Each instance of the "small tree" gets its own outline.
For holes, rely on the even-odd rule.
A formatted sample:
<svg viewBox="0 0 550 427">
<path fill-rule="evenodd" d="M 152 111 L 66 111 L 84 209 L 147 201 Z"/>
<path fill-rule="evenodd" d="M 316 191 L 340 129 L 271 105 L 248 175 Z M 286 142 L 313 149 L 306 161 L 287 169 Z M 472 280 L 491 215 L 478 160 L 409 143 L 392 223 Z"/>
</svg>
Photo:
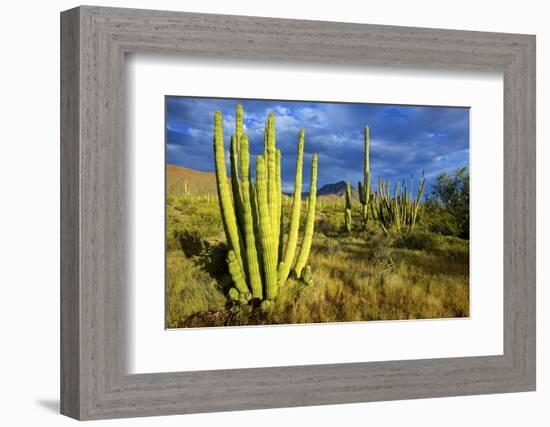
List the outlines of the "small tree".
<svg viewBox="0 0 550 427">
<path fill-rule="evenodd" d="M 469 239 L 469 171 L 468 167 L 462 167 L 457 169 L 450 175 L 445 172 L 439 174 L 433 187 L 430 195 L 426 196 L 426 206 L 429 210 L 432 218 L 431 228 L 443 234 L 454 234 L 462 238 Z"/>
</svg>

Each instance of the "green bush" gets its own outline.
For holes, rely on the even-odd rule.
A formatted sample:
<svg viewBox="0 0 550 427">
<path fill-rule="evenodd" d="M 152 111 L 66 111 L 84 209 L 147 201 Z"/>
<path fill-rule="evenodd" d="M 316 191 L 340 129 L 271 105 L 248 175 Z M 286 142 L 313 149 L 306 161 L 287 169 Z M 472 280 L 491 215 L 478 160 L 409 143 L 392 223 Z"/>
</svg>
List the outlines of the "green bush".
<svg viewBox="0 0 550 427">
<path fill-rule="evenodd" d="M 451 213 L 449 209 L 443 208 L 436 206 L 427 206 L 424 214 L 422 218 L 422 226 L 428 230 L 434 233 L 447 236 L 458 236 L 462 233 L 456 220 L 455 216 Z"/>
<path fill-rule="evenodd" d="M 429 229 L 434 232 L 446 235 L 451 235 L 465 239 L 469 239 L 469 167 L 457 168 L 450 176 L 445 172 L 441 173 L 438 177 L 430 195 L 427 196 L 425 205 L 426 211 L 425 217 L 429 219 L 427 224 Z"/>
<path fill-rule="evenodd" d="M 422 231 L 415 231 L 411 232 L 398 234 L 393 244 L 397 247 L 414 250 L 420 250 L 433 251 L 437 249 L 442 242 L 441 237 L 433 233 Z"/>
</svg>

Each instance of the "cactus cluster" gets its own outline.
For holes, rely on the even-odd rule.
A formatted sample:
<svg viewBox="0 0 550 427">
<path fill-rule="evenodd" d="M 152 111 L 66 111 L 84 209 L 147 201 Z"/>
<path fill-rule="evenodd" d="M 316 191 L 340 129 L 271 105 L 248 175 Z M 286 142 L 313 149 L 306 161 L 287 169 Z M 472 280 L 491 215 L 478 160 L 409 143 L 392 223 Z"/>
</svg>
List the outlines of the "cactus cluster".
<svg viewBox="0 0 550 427">
<path fill-rule="evenodd" d="M 286 247 L 283 247 L 282 194 L 281 189 L 281 152 L 276 148 L 275 131 L 275 117 L 273 113 L 269 114 L 264 133 L 264 154 L 256 157 L 256 175 L 255 182 L 251 182 L 250 173 L 250 154 L 248 136 L 244 133 L 242 105 L 236 107 L 236 117 L 235 134 L 231 137 L 230 154 L 230 185 L 227 179 L 222 117 L 221 111 L 216 111 L 214 118 L 214 155 L 218 196 L 223 225 L 229 247 L 227 262 L 234 286 L 229 292 L 229 298 L 243 302 L 253 299 L 262 300 L 267 308 L 275 298 L 279 288 L 285 284 L 291 272 L 306 284 L 312 284 L 311 269 L 306 265 L 313 237 L 315 218 L 316 185 L 318 157 L 315 153 L 312 158 L 311 181 L 305 228 L 299 253 L 296 257 L 301 211 L 302 175 L 304 143 L 304 129 L 299 131 L 295 178 L 289 230 Z"/>
<path fill-rule="evenodd" d="M 369 204 L 371 196 L 370 176 L 369 137 L 369 127 L 365 125 L 364 132 L 364 179 L 363 183 L 358 182 L 358 186 L 359 200 L 361 204 L 361 217 L 364 229 L 366 228 L 368 220 Z"/>
<path fill-rule="evenodd" d="M 411 182 L 410 190 L 408 190 L 404 182 L 400 185 L 398 181 L 394 187 L 393 195 L 392 197 L 389 180 L 384 181 L 378 177 L 378 190 L 374 195 L 371 205 L 371 209 L 373 216 L 378 222 L 385 233 L 394 230 L 398 232 L 407 230 L 409 231 L 414 229 L 419 212 L 421 199 L 426 181 L 423 170 L 421 179 L 417 191 L 416 198 L 412 200 L 412 177 Z"/>
<path fill-rule="evenodd" d="M 352 197 L 351 186 L 349 182 L 346 183 L 345 206 L 345 227 L 348 233 L 351 232 L 352 226 Z"/>
</svg>

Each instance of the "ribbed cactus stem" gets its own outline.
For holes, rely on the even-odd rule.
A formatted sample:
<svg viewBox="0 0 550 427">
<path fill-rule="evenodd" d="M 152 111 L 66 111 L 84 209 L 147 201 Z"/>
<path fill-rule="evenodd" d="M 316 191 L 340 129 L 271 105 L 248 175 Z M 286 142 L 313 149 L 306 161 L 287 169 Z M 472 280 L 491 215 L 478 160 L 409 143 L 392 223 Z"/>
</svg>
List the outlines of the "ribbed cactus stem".
<svg viewBox="0 0 550 427">
<path fill-rule="evenodd" d="M 277 293 L 277 256 L 274 243 L 271 222 L 271 214 L 268 203 L 268 186 L 267 173 L 263 156 L 258 156 L 256 160 L 256 198 L 259 221 L 258 229 L 259 233 L 262 252 L 264 272 L 265 298 L 269 300 L 274 299 Z"/>
<path fill-rule="evenodd" d="M 253 207 L 250 194 L 250 176 L 249 178 L 250 164 L 249 145 L 247 135 L 243 134 L 240 142 L 239 163 L 241 179 L 241 190 L 243 201 L 243 217 L 244 235 L 246 247 L 246 262 L 250 286 L 252 293 L 252 297 L 261 299 L 263 297 L 262 282 L 256 247 L 254 228 L 254 222 Z"/>
<path fill-rule="evenodd" d="M 248 288 L 246 282 L 246 277 L 242 268 L 241 264 L 238 260 L 233 249 L 228 252 L 227 260 L 230 273 L 236 288 L 240 292 L 238 293 L 244 294 L 248 293 Z"/>
<path fill-rule="evenodd" d="M 235 134 L 237 143 L 240 144 L 243 133 L 244 126 L 243 121 L 244 117 L 243 108 L 241 104 L 236 105 L 236 109 Z M 240 151 L 240 147 L 239 145 L 239 149 Z"/>
<path fill-rule="evenodd" d="M 280 249 L 281 243 L 280 239 L 282 235 L 281 230 L 281 164 L 281 152 L 278 148 L 276 151 L 276 161 L 275 184 L 275 215 L 273 228 L 274 234 L 274 243 L 278 258 L 279 260 Z"/>
<path fill-rule="evenodd" d="M 364 180 L 363 189 L 362 210 L 362 214 L 364 226 L 366 226 L 368 219 L 369 206 L 370 198 L 370 144 L 369 127 L 365 125 L 364 134 Z"/>
<path fill-rule="evenodd" d="M 266 171 L 268 167 L 268 134 L 269 120 L 266 120 L 264 131 L 264 138 L 263 153 L 265 165 Z"/>
<path fill-rule="evenodd" d="M 310 193 L 304 235 L 294 270 L 297 277 L 301 277 L 302 271 L 306 264 L 311 247 L 314 229 L 315 215 L 317 176 L 318 157 L 315 153 L 312 159 Z"/>
<path fill-rule="evenodd" d="M 270 113 L 268 117 L 267 134 L 267 153 L 268 157 L 267 162 L 267 193 L 270 216 L 270 221 L 272 229 L 272 237 L 275 238 L 279 232 L 279 228 L 277 220 L 277 202 L 278 198 L 277 191 L 277 182 L 276 178 L 277 160 L 275 133 L 275 117 L 273 113 Z"/>
<path fill-rule="evenodd" d="M 346 201 L 345 210 L 345 227 L 348 233 L 351 232 L 352 226 L 352 203 L 351 186 L 349 182 L 346 183 L 346 188 L 345 203 Z"/>
<path fill-rule="evenodd" d="M 233 202 L 235 210 L 239 228 L 241 235 L 244 233 L 243 214 L 243 205 L 241 192 L 240 187 L 239 175 L 238 170 L 238 141 L 235 134 L 231 137 L 230 150 L 230 161 L 231 181 L 231 185 L 233 198 Z"/>
<path fill-rule="evenodd" d="M 302 128 L 299 132 L 297 156 L 296 161 L 296 169 L 294 181 L 294 191 L 291 210 L 290 225 L 287 244 L 285 249 L 282 263 L 284 264 L 279 275 L 279 280 L 282 284 L 287 280 L 294 260 L 297 245 L 300 221 L 301 209 L 302 185 L 303 152 L 304 150 L 304 131 Z"/>
<path fill-rule="evenodd" d="M 235 213 L 228 186 L 223 137 L 223 132 L 222 115 L 220 111 L 216 111 L 214 117 L 214 151 L 216 178 L 218 195 L 222 221 L 229 245 L 234 252 L 235 257 L 242 267 L 242 260 L 241 256 L 242 250 L 242 240 L 240 236 Z"/>
</svg>

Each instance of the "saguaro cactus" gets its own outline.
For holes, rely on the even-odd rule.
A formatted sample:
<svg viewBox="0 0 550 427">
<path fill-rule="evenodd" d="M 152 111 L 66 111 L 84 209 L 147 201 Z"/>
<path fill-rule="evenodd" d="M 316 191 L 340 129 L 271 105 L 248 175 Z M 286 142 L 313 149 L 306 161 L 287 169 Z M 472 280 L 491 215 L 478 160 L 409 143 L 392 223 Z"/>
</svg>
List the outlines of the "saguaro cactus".
<svg viewBox="0 0 550 427">
<path fill-rule="evenodd" d="M 359 199 L 362 207 L 361 212 L 363 227 L 367 228 L 366 227 L 368 221 L 368 217 L 370 197 L 370 157 L 369 152 L 370 148 L 369 137 L 369 127 L 365 125 L 364 132 L 364 179 L 363 183 L 358 182 Z"/>
<path fill-rule="evenodd" d="M 295 182 L 289 234 L 285 250 L 283 250 L 281 174 L 281 152 L 276 148 L 275 133 L 275 117 L 272 112 L 268 117 L 264 133 L 264 154 L 256 157 L 256 183 L 250 183 L 250 159 L 248 138 L 244 131 L 242 106 L 238 105 L 236 113 L 236 129 L 231 141 L 230 152 L 231 180 L 231 193 L 229 189 L 225 163 L 221 112 L 217 111 L 214 117 L 214 153 L 219 204 L 226 237 L 230 248 L 227 259 L 234 286 L 229 292 L 229 296 L 232 300 L 244 302 L 253 299 L 272 301 L 276 297 L 279 287 L 284 285 L 293 267 L 297 277 L 309 284 L 313 283 L 311 269 L 307 267 L 307 277 L 302 275 L 309 255 L 314 230 L 317 168 L 317 155 L 313 154 L 310 194 L 303 240 L 297 259 L 294 263 L 300 220 L 304 139 L 304 130 L 299 132 Z M 270 307 L 271 303 L 265 303 L 263 307 Z"/>
<path fill-rule="evenodd" d="M 348 233 L 351 232 L 352 226 L 352 201 L 351 186 L 349 182 L 346 183 L 345 206 L 345 227 Z"/>
</svg>

